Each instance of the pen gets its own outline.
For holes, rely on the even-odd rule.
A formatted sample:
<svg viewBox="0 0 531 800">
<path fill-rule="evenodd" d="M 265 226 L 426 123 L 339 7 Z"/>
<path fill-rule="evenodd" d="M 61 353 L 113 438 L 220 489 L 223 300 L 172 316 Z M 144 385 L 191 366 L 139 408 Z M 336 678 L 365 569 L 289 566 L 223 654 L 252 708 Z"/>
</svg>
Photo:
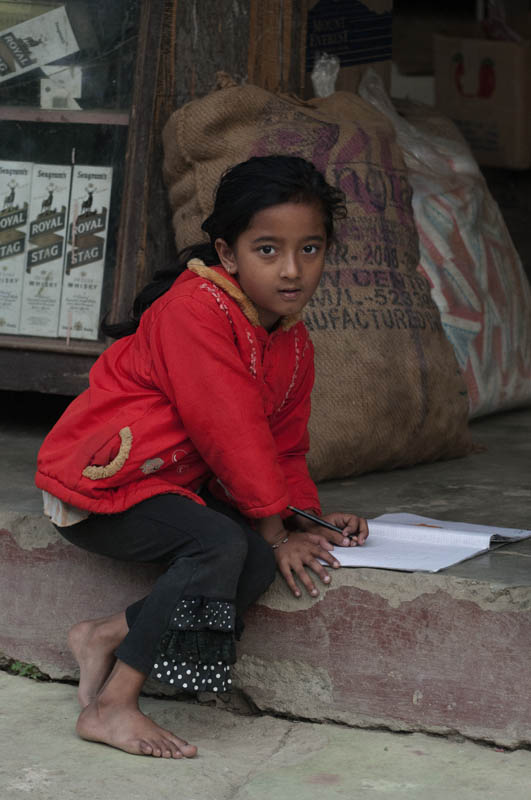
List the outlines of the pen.
<svg viewBox="0 0 531 800">
<path fill-rule="evenodd" d="M 307 512 L 292 506 L 288 504 L 287 508 L 297 514 L 298 514 L 307 519 L 314 522 L 319 525 L 329 529 L 343 534 L 343 529 L 316 516 Z M 348 538 L 352 538 L 352 535 L 347 537 Z"/>
</svg>

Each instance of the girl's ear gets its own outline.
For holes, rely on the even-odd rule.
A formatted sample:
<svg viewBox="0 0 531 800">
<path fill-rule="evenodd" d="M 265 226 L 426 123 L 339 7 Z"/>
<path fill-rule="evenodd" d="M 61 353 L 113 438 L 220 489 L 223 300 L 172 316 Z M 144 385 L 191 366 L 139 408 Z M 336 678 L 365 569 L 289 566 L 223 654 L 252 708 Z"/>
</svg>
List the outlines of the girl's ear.
<svg viewBox="0 0 531 800">
<path fill-rule="evenodd" d="M 237 273 L 237 266 L 233 250 L 222 238 L 216 238 L 214 245 L 222 265 L 229 274 L 234 275 Z"/>
</svg>

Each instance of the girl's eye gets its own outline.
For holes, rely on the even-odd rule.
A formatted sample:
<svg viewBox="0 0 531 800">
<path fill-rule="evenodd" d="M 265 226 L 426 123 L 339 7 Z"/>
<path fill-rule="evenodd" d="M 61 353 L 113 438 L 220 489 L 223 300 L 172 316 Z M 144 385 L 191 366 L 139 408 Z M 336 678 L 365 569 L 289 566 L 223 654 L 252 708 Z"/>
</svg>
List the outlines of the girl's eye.
<svg viewBox="0 0 531 800">
<path fill-rule="evenodd" d="M 264 245 L 259 248 L 259 252 L 265 255 L 271 255 L 275 252 L 275 248 L 271 245 Z"/>
<path fill-rule="evenodd" d="M 305 246 L 304 245 L 303 252 L 306 254 L 310 254 L 312 255 L 318 252 L 318 249 L 316 245 L 309 244 Z"/>
</svg>

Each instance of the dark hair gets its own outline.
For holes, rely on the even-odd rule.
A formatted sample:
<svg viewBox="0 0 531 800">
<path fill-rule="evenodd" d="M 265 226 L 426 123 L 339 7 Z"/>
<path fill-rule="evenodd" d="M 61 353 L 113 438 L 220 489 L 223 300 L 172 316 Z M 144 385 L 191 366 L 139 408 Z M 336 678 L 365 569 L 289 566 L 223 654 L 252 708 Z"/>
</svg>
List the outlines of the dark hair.
<svg viewBox="0 0 531 800">
<path fill-rule="evenodd" d="M 104 321 L 101 326 L 102 332 L 114 338 L 119 338 L 133 333 L 138 326 L 142 314 L 154 301 L 168 290 L 191 258 L 201 258 L 208 267 L 220 263 L 214 244 L 217 238 L 223 238 L 229 246 L 233 246 L 239 235 L 247 229 L 253 216 L 260 211 L 272 206 L 288 202 L 317 203 L 322 209 L 328 245 L 333 237 L 335 220 L 346 216 L 343 193 L 330 185 L 312 163 L 300 157 L 272 155 L 261 157 L 253 157 L 228 169 L 223 175 L 216 191 L 213 211 L 200 228 L 209 235 L 210 242 L 193 245 L 179 252 L 176 264 L 171 268 L 157 271 L 152 281 L 139 293 L 134 302 L 132 313 L 128 321 L 111 325 Z"/>
</svg>

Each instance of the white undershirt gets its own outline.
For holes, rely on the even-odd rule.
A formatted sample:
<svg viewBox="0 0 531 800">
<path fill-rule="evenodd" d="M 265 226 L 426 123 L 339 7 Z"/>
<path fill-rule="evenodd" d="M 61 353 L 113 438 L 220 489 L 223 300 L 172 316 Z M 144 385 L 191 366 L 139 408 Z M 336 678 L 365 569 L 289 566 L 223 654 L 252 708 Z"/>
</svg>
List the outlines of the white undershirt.
<svg viewBox="0 0 531 800">
<path fill-rule="evenodd" d="M 89 516 L 90 512 L 86 511 L 65 503 L 43 489 L 42 493 L 43 497 L 44 515 L 50 518 L 51 522 L 60 527 L 67 527 L 75 524 L 85 519 Z"/>
</svg>

